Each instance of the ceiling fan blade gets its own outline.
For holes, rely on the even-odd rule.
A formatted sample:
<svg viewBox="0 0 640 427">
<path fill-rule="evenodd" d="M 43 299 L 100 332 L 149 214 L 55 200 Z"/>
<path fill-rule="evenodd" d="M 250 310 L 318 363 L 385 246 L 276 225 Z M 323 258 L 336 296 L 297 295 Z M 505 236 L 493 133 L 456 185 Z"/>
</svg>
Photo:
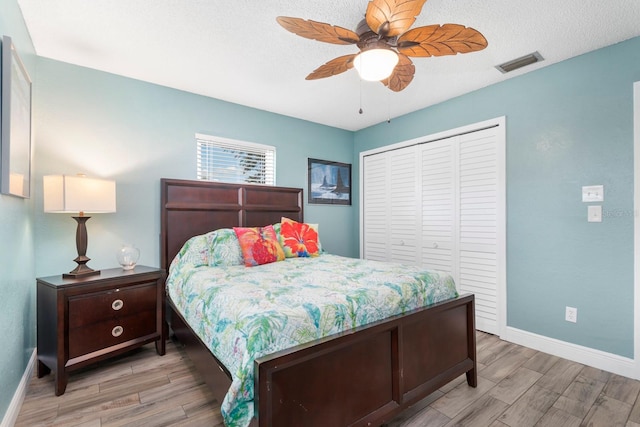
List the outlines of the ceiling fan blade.
<svg viewBox="0 0 640 427">
<path fill-rule="evenodd" d="M 458 53 L 467 53 L 481 50 L 487 47 L 488 43 L 484 36 L 479 32 L 472 28 L 457 24 L 445 24 L 420 27 L 409 30 L 398 38 L 397 45 L 398 51 L 408 56 L 415 57 L 424 57 L 450 55 L 454 55 Z"/>
<path fill-rule="evenodd" d="M 330 61 L 319 67 L 307 76 L 305 80 L 312 80 L 324 78 L 329 77 L 340 74 L 353 68 L 353 61 L 356 55 L 357 54 L 351 54 L 335 58 Z"/>
<path fill-rule="evenodd" d="M 427 0 L 371 0 L 368 4 L 365 18 L 368 25 L 374 32 L 383 37 L 393 37 L 405 33 L 414 23 L 416 18 L 420 13 L 423 5 Z"/>
<path fill-rule="evenodd" d="M 282 27 L 291 32 L 302 37 L 315 40 L 329 43 L 345 45 L 354 44 L 359 41 L 359 36 L 353 31 L 341 27 L 315 21 L 298 18 L 280 16 L 275 19 Z"/>
<path fill-rule="evenodd" d="M 410 58 L 402 54 L 399 54 L 399 61 L 390 77 L 381 81 L 386 86 L 393 91 L 399 92 L 406 88 L 412 82 L 415 72 L 415 67 Z"/>
</svg>

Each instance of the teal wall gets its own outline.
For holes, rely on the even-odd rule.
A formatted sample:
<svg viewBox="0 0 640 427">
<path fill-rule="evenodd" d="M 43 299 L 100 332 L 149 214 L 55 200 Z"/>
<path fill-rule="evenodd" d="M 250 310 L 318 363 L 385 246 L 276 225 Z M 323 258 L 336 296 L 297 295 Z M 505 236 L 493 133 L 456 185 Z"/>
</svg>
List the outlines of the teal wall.
<svg viewBox="0 0 640 427">
<path fill-rule="evenodd" d="M 94 215 L 87 224 L 89 240 L 87 255 L 93 260 L 88 264 L 96 269 L 116 266 L 115 253 L 122 243 L 133 243 L 141 249 L 141 264 L 159 266 L 160 200 L 160 178 L 196 179 L 196 152 L 195 133 L 205 133 L 223 137 L 273 145 L 276 149 L 276 185 L 307 188 L 307 157 L 351 163 L 353 153 L 353 133 L 114 75 L 47 59 L 38 58 L 39 77 L 35 89 L 35 119 L 38 130 L 35 157 L 39 166 L 34 174 L 35 190 L 36 270 L 38 276 L 57 274 L 71 270 L 75 265 L 75 222 L 70 215 L 42 213 L 42 176 L 49 174 L 68 174 L 85 173 L 90 176 L 114 179 L 117 184 L 117 213 Z M 324 247 L 332 253 L 350 256 L 357 256 L 357 243 L 353 240 L 351 231 L 355 226 L 352 206 L 307 205 L 305 200 L 305 220 L 320 223 L 320 234 Z"/>
<path fill-rule="evenodd" d="M 363 151 L 506 115 L 507 255 L 507 325 L 518 329 L 623 356 L 633 358 L 634 318 L 633 233 L 634 229 L 633 170 L 633 82 L 640 80 L 640 37 L 552 65 L 411 114 L 355 133 L 354 159 Z M 581 201 L 581 186 L 604 184 L 603 223 L 587 223 L 587 204 Z M 578 307 L 578 322 L 574 324 L 564 321 L 565 306 Z M 359 183 L 356 166 L 354 186 Z"/>
<path fill-rule="evenodd" d="M 33 199 L 23 199 L 10 196 L 0 195 L 0 323 L 3 329 L 0 351 L 0 421 L 4 415 L 24 373 L 35 346 L 35 291 L 33 219 Z M 11 38 L 32 79 L 35 79 L 36 63 L 35 52 L 16 1 L 4 1 L 0 2 L 0 35 L 7 35 Z"/>
</svg>

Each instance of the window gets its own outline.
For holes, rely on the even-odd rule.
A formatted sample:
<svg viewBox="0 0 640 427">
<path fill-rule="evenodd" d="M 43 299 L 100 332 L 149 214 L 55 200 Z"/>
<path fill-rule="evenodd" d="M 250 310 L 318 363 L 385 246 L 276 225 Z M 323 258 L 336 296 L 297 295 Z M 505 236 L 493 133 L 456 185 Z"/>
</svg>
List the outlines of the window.
<svg viewBox="0 0 640 427">
<path fill-rule="evenodd" d="M 266 145 L 228 139 L 200 134 L 196 134 L 197 150 L 197 179 L 203 180 L 234 183 L 242 183 L 275 185 L 275 147 Z"/>
</svg>

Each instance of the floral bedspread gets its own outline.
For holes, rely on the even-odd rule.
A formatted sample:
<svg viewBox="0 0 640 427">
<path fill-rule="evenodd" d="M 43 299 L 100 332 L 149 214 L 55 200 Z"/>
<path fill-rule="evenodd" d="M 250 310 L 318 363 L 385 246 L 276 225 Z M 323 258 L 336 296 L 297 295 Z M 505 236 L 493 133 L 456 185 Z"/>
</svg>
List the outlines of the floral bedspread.
<svg viewBox="0 0 640 427">
<path fill-rule="evenodd" d="M 188 256 L 174 260 L 167 283 L 168 295 L 186 320 L 218 359 L 227 367 L 232 376 L 232 384 L 220 407 L 226 426 L 247 426 L 254 414 L 254 360 L 264 355 L 421 307 L 458 296 L 452 278 L 447 274 L 404 265 L 348 258 L 324 254 L 314 258 L 288 258 L 284 261 L 253 267 L 238 265 L 213 267 L 194 264 Z"/>
</svg>

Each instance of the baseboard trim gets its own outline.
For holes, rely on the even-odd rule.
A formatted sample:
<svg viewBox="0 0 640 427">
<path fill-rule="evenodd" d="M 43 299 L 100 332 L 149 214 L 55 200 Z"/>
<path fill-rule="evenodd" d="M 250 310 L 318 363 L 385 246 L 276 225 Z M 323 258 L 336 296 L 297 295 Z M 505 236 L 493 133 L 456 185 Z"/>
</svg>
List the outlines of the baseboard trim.
<svg viewBox="0 0 640 427">
<path fill-rule="evenodd" d="M 638 368 L 635 360 L 610 353 L 570 343 L 547 337 L 510 327 L 506 327 L 505 332 L 500 338 L 507 341 L 570 360 L 630 378 L 635 379 L 640 379 L 640 375 L 638 375 Z"/>
<path fill-rule="evenodd" d="M 29 382 L 32 376 L 37 358 L 37 352 L 35 348 L 34 349 L 18 387 L 15 392 L 10 404 L 2 420 L 0 427 L 10 427 L 14 426 L 20 412 L 21 407 L 25 397 Z"/>
</svg>

